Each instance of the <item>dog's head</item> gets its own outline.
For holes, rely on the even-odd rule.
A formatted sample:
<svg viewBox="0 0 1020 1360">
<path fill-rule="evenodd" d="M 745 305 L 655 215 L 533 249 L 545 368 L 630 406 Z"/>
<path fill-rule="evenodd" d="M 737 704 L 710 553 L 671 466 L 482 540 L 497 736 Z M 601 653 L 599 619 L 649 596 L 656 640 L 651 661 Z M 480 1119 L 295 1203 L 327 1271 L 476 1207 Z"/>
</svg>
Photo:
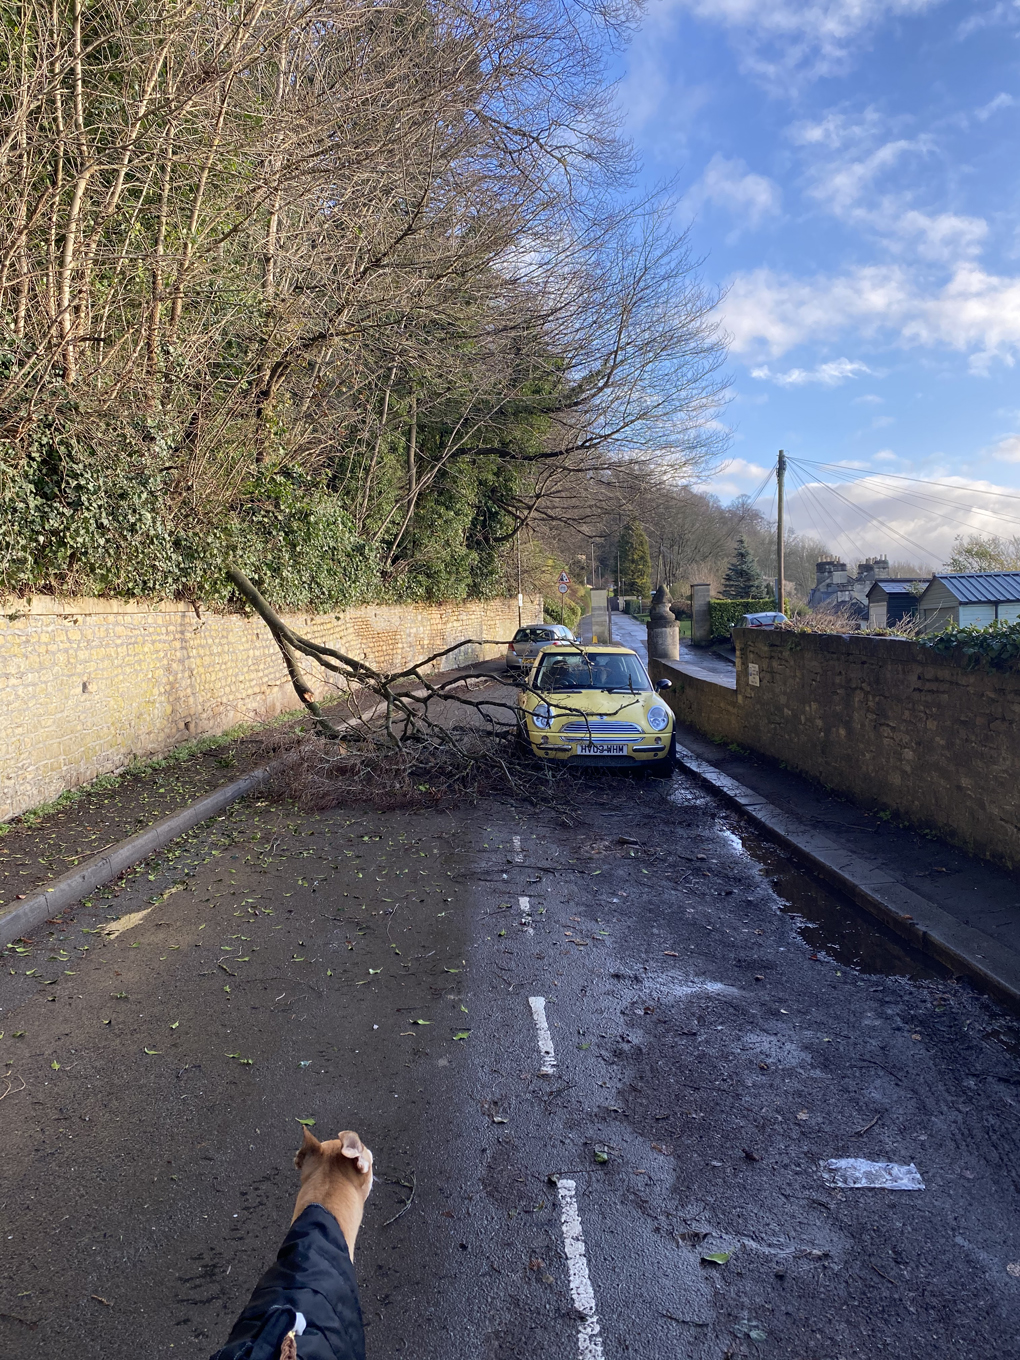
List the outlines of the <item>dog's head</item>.
<svg viewBox="0 0 1020 1360">
<path fill-rule="evenodd" d="M 355 1185 L 363 1199 L 367 1198 L 373 1184 L 373 1154 L 365 1147 L 357 1133 L 349 1130 L 340 1132 L 335 1139 L 320 1141 L 305 1126 L 302 1145 L 295 1157 L 295 1166 L 301 1173 L 302 1184 L 317 1172 L 340 1176 Z"/>
</svg>

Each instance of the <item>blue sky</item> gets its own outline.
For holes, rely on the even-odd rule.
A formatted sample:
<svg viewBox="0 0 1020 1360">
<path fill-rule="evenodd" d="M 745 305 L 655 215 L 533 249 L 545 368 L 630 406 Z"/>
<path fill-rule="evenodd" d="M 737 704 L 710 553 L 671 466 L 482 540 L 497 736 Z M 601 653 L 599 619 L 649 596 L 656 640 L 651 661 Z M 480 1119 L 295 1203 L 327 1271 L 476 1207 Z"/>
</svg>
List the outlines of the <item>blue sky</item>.
<svg viewBox="0 0 1020 1360">
<path fill-rule="evenodd" d="M 732 457 L 708 485 L 725 498 L 756 487 L 780 446 L 798 462 L 834 464 L 873 475 L 836 491 L 793 491 L 792 528 L 816 533 L 848 556 L 885 550 L 894 558 L 941 563 L 955 534 L 971 529 L 1020 534 L 1020 177 L 1020 3 L 937 0 L 650 0 L 646 20 L 625 55 L 619 98 L 648 183 L 673 180 L 708 282 L 728 289 L 721 316 L 730 337 Z M 873 479 L 890 473 L 951 482 L 955 490 L 923 499 L 932 490 Z M 835 476 L 800 467 L 792 480 L 832 482 Z M 898 484 L 911 496 L 910 504 L 888 495 Z M 1019 498 L 988 496 L 997 487 Z"/>
</svg>

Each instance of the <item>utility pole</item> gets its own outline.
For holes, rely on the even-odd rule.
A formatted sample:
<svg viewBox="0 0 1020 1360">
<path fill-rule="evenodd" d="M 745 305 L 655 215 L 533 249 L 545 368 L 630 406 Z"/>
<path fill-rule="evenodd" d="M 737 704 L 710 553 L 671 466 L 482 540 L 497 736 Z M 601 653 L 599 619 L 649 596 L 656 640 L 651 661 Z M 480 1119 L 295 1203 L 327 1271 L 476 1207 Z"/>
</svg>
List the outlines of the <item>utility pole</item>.
<svg viewBox="0 0 1020 1360">
<path fill-rule="evenodd" d="M 784 540 L 784 495 L 786 464 L 785 451 L 779 450 L 776 472 L 777 478 L 777 560 L 776 607 L 778 612 L 784 613 L 784 587 L 785 565 Z"/>
</svg>

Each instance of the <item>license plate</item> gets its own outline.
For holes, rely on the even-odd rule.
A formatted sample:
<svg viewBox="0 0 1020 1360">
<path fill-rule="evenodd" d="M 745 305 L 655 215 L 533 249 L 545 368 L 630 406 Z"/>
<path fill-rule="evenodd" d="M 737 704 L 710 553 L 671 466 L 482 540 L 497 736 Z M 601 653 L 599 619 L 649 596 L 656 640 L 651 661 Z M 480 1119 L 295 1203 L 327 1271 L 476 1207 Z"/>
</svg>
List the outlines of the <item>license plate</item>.
<svg viewBox="0 0 1020 1360">
<path fill-rule="evenodd" d="M 576 755 L 628 755 L 628 748 L 626 744 L 622 743 L 594 743 L 578 744 Z"/>
</svg>

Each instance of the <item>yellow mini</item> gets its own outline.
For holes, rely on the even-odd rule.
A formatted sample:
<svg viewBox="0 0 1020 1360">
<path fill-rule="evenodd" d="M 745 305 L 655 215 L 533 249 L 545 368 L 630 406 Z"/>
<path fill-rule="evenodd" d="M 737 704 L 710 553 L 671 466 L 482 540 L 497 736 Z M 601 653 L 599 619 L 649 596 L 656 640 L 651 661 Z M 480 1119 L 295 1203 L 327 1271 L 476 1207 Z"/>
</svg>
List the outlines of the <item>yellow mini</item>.
<svg viewBox="0 0 1020 1360">
<path fill-rule="evenodd" d="M 661 693 L 672 686 L 666 678 L 653 687 L 639 655 L 624 646 L 601 645 L 543 648 L 519 700 L 520 739 L 536 757 L 577 766 L 633 768 L 664 776 L 671 774 L 677 761 L 673 714 Z"/>
</svg>

